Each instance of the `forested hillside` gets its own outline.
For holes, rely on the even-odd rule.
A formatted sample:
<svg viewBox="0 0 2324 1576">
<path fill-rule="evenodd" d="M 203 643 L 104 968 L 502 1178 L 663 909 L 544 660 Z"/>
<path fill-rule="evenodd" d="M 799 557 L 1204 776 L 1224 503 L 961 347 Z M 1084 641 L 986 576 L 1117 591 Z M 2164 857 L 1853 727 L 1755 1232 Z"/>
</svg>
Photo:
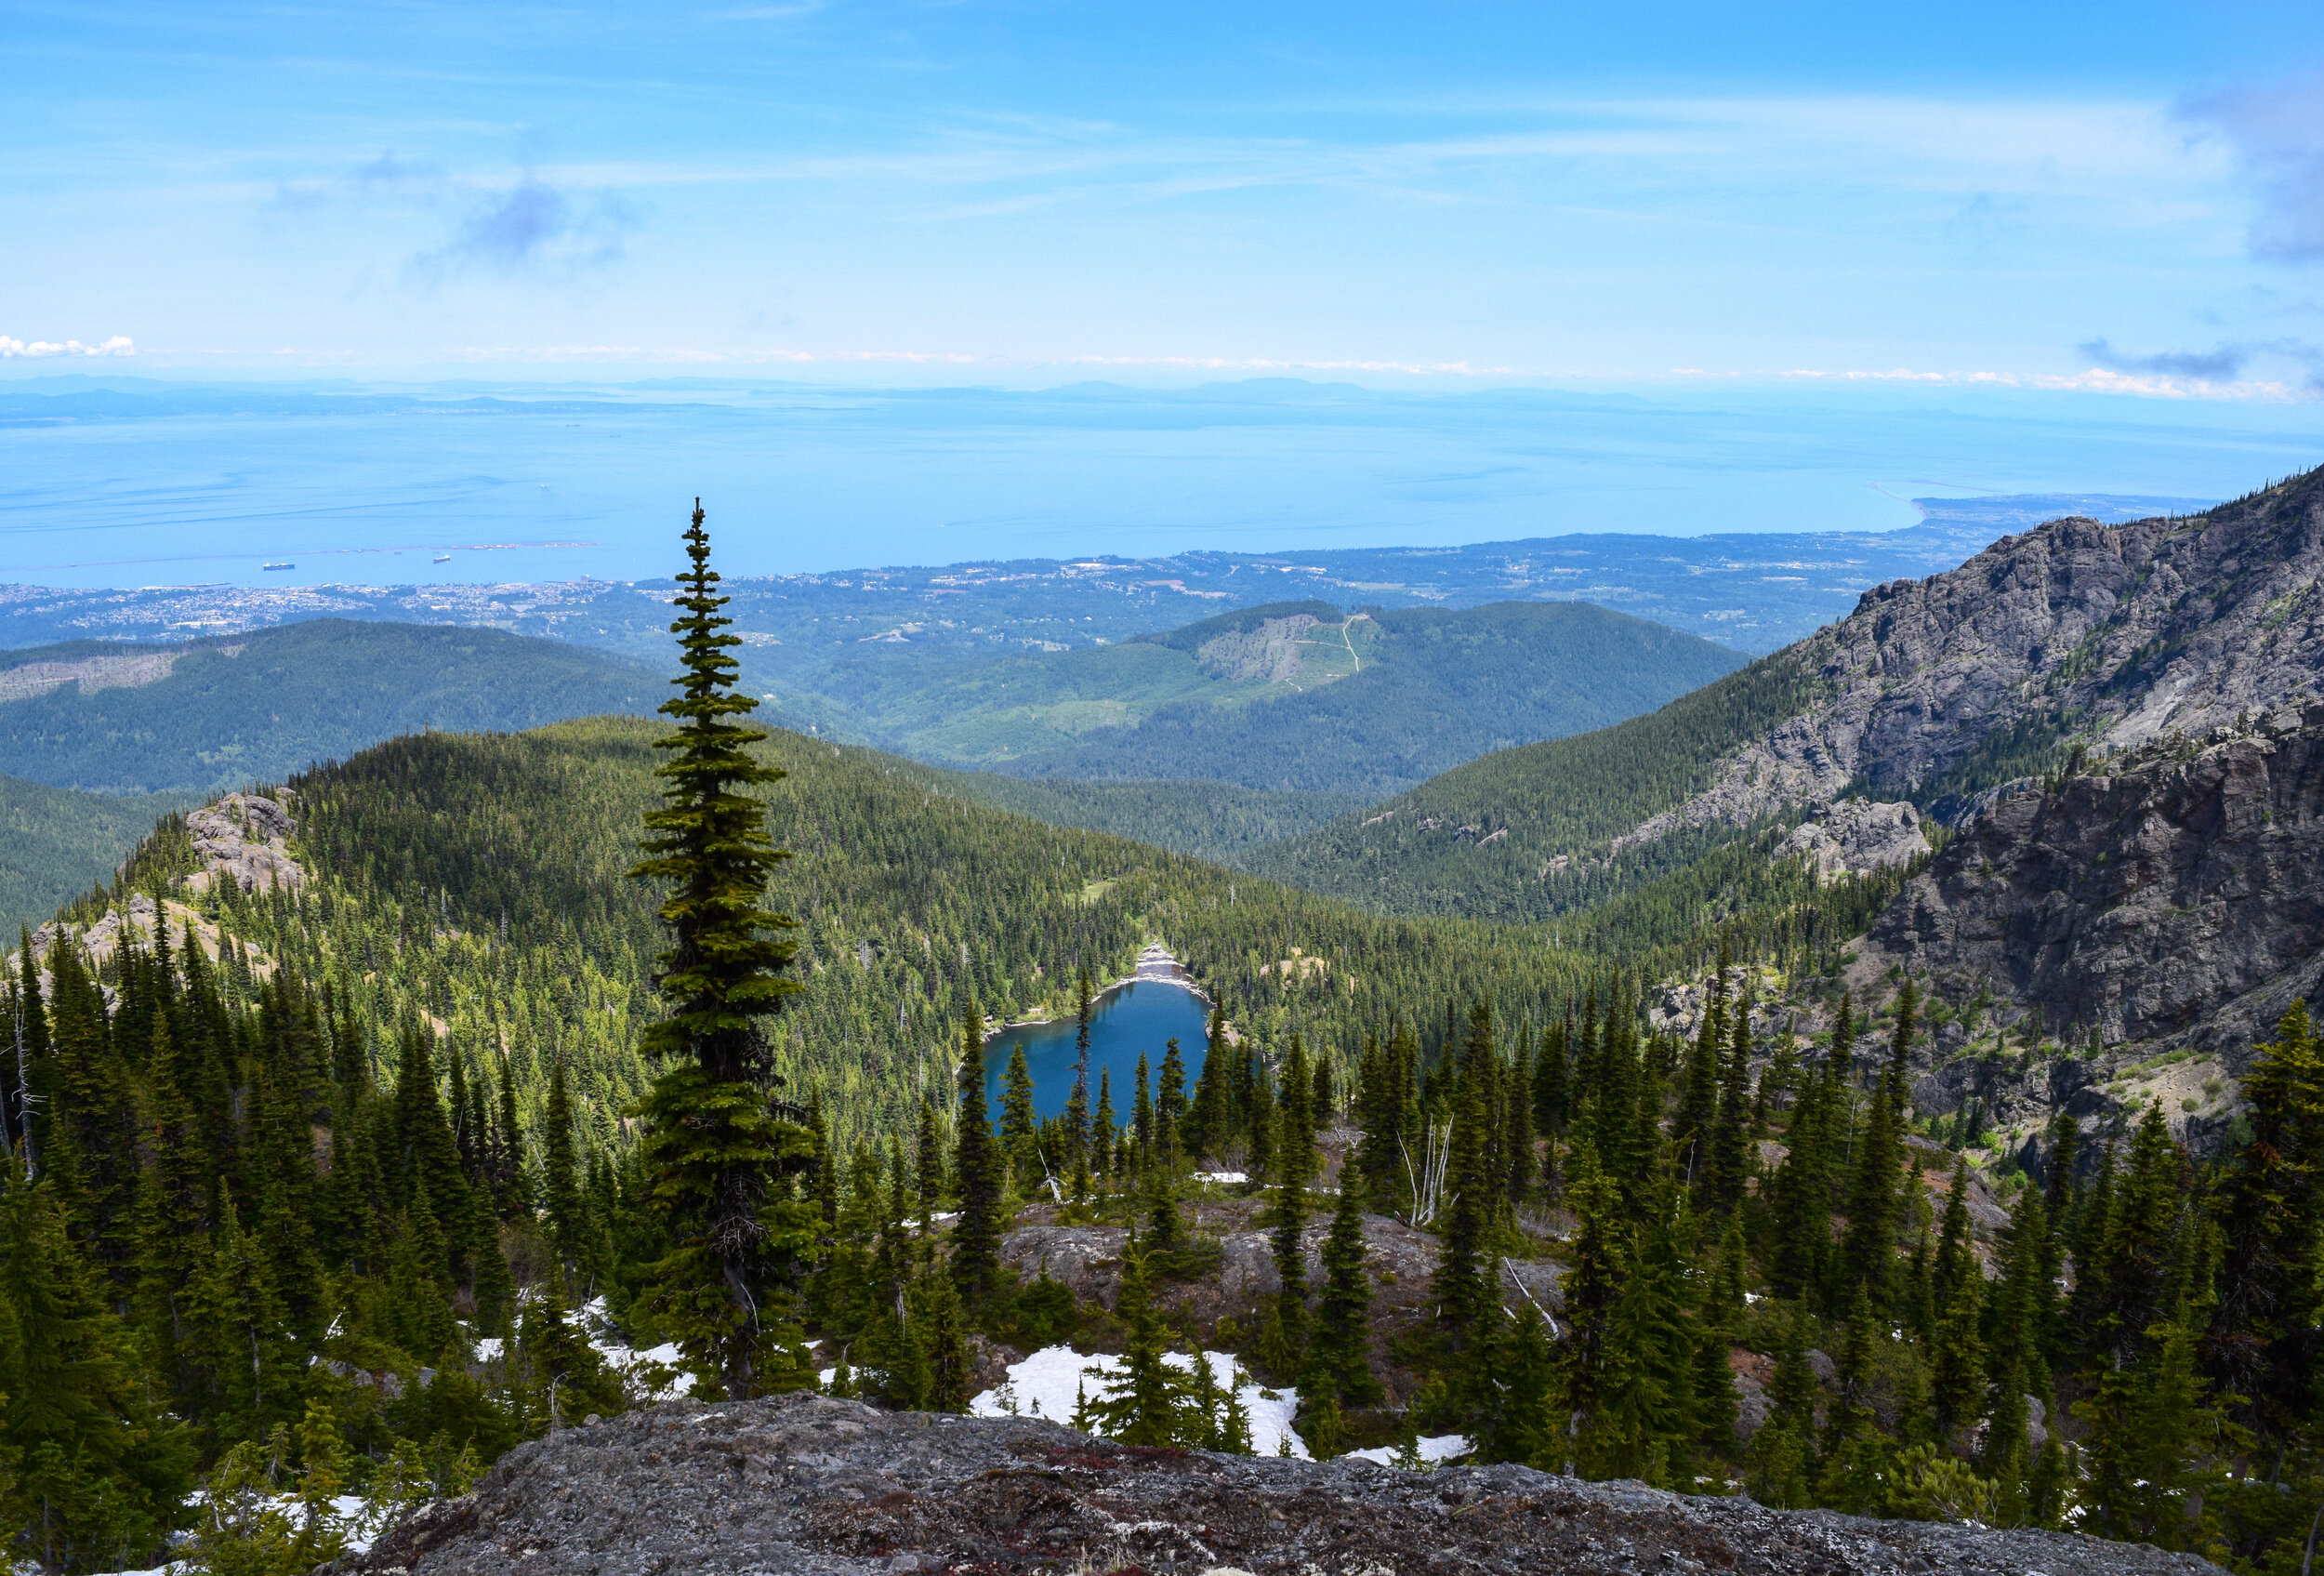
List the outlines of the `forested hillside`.
<svg viewBox="0 0 2324 1576">
<path fill-rule="evenodd" d="M 1594 959 L 1514 928 L 1381 919 L 1093 833 L 1062 833 L 938 793 L 882 757 L 779 735 L 762 751 L 792 775 L 764 791 L 787 862 L 774 895 L 799 917 L 796 994 L 770 1021 L 778 1096 L 807 1103 L 767 1209 L 784 1223 L 760 1389 L 815 1383 L 897 1405 L 957 1410 L 974 1388 L 970 1336 L 1027 1347 L 1066 1337 L 1124 1356 L 1081 1420 L 1132 1443 L 1248 1450 L 1248 1419 L 1160 1361 L 1177 1324 L 1300 1397 L 1299 1429 L 1315 1452 L 1458 1432 L 1482 1459 L 1871 1514 L 2080 1529 L 2251 1561 L 2285 1556 L 2318 1503 L 2300 1331 L 2312 1327 L 2324 1064 L 2304 1018 L 2288 1018 L 2252 1079 L 2254 1132 L 2208 1171 L 2172 1146 L 2159 1105 L 2088 1166 L 2070 1117 L 2053 1126 L 2038 1174 L 2003 1163 L 1960 1120 L 1934 1130 L 1908 1103 L 1921 1030 L 1910 985 L 1865 1002 L 1884 1043 L 1869 1045 L 1802 924 L 1835 894 L 1764 894 L 1723 932 L 1750 965 L 1717 969 L 1690 1021 L 1648 1016 L 1607 953 L 1682 968 L 1705 933 L 1609 926 Z M 601 720 L 521 735 L 403 738 L 289 785 L 290 837 L 249 800 L 227 804 L 245 841 L 221 864 L 215 823 L 166 822 L 112 894 L 87 902 L 14 989 L 34 1099 L 6 1102 L 16 1163 L 0 1170 L 1 1446 L 24 1464 L 0 1491 L 20 1552 L 62 1572 L 150 1561 L 196 1481 L 214 1497 L 189 1551 L 205 1570 L 294 1572 L 337 1536 L 326 1513 L 302 1524 L 270 1491 L 322 1506 L 350 1486 L 393 1511 L 456 1491 L 516 1440 L 642 1399 L 657 1371 L 610 1367 L 585 1335 L 646 1346 L 692 1327 L 665 1291 L 684 1263 L 637 1129 L 654 889 L 621 879 L 652 794 L 652 723 Z M 1170 1061 L 1111 1109 L 1033 1121 L 1011 1072 L 988 1114 L 971 1012 L 1074 1003 L 1081 967 L 1105 977 L 1149 934 L 1177 945 L 1245 1036 L 1191 1080 Z M 1276 1278 L 1229 1295 L 1219 1277 L 1223 1235 L 1267 1228 Z M 1026 1240 L 1110 1243 L 1115 1280 L 1034 1273 Z M 1383 1231 L 1419 1244 L 1418 1297 L 1365 1266 Z M 248 892 L 225 876 L 279 844 L 303 873 Z M 1232 1167 L 1252 1177 L 1225 1201 L 1194 1173 Z M 1305 1261 L 1337 1166 L 1319 1277 Z M 2279 1445 L 2294 1466 L 2280 1489 L 2265 1473 Z M 594 1294 L 610 1327 L 572 1313 Z"/>
<path fill-rule="evenodd" d="M 1018 775 L 1100 781 L 1198 777 L 1251 788 L 1383 795 L 1488 751 L 1601 727 L 1685 693 L 1734 669 L 1741 659 L 1725 648 L 1585 603 L 1505 603 L 1458 612 L 1432 609 L 1380 611 L 1349 625 L 1361 666 L 1340 681 L 1231 709 L 1191 700 L 1160 706 L 1133 725 L 1088 729 L 1069 747 L 1027 753 L 1001 766 Z"/>
<path fill-rule="evenodd" d="M 932 1057 L 949 1057 L 960 1013 L 972 1001 L 994 1019 L 1069 1009 L 1077 969 L 1106 980 L 1125 975 L 1146 939 L 1164 939 L 1249 1032 L 1273 1044 L 1299 1027 L 1320 1052 L 1353 1059 L 1367 1031 L 1400 1013 L 1441 1015 L 1446 997 L 1488 999 L 1512 1021 L 1540 1021 L 1591 966 L 1531 936 L 1484 925 L 1392 920 L 1112 836 L 1038 824 L 937 789 L 909 762 L 777 732 L 762 751 L 791 776 L 766 795 L 774 839 L 794 853 L 776 898 L 800 920 L 802 994 L 777 1027 L 777 1062 L 795 1087 L 818 1093 L 843 1131 L 878 1130 L 909 1118 Z M 356 1021 L 391 1043 L 398 1026 L 425 1012 L 447 1025 L 452 1047 L 508 1046 L 518 1098 L 529 1116 L 545 1097 L 547 1059 L 562 1054 L 598 1121 L 638 1093 L 644 973 L 656 947 L 650 894 L 620 877 L 636 858 L 637 820 L 654 795 L 652 722 L 599 719 L 511 735 L 431 735 L 398 739 L 290 782 L 296 852 L 310 874 L 294 898 L 237 903 L 230 888 L 214 906 L 225 931 L 310 977 L 340 981 Z M 184 866 L 183 839 L 164 835 L 139 853 L 119 890 L 131 893 Z M 1320 964 L 1286 972 L 1293 947 Z"/>
<path fill-rule="evenodd" d="M 1368 801 L 1358 794 L 1315 791 L 1269 791 L 1208 781 L 1129 781 L 1084 782 L 1063 778 L 1025 778 L 991 772 L 959 772 L 910 764 L 926 781 L 980 803 L 1055 825 L 1105 832 L 1223 865 L 1239 865 L 1248 851 L 1309 832 Z"/>
<path fill-rule="evenodd" d="M 1076 650 L 1053 642 L 1033 652 L 957 654 L 938 660 L 909 640 L 874 641 L 824 675 L 809 695 L 826 706 L 853 735 L 933 762 L 981 766 L 1067 746 L 1092 731 L 1134 723 L 1171 702 L 1190 702 L 1230 709 L 1291 695 L 1353 673 L 1378 629 L 1328 602 L 1269 603 L 1162 632 Z M 923 633 L 918 623 L 899 635 Z"/>
<path fill-rule="evenodd" d="M 1344 815 L 1314 832 L 1250 852 L 1244 861 L 1260 873 L 1387 911 L 1461 915 L 1523 922 L 1573 912 L 1674 869 L 1736 835 L 1733 828 L 1660 841 L 1625 858 L 1616 851 L 1618 838 L 1711 786 L 1721 759 L 1795 715 L 1821 693 L 1821 680 L 1791 653 L 1766 657 L 1648 713 L 1598 731 L 1486 755 L 1382 803 Z"/>
<path fill-rule="evenodd" d="M 0 934 L 12 934 L 18 926 L 41 923 L 60 907 L 92 889 L 110 884 L 123 857 L 167 813 L 192 801 L 192 794 L 115 795 L 83 792 L 0 775 Z"/>
<path fill-rule="evenodd" d="M 1478 1459 L 1874 1515 L 2082 1530 L 2289 1571 L 2324 1498 L 2312 1381 L 2324 1255 L 2324 1049 L 2296 1001 L 2240 1066 L 2242 1106 L 2194 1153 L 2154 1081 L 2090 1083 L 2080 1053 L 2005 999 L 1938 1000 L 1852 944 L 1899 890 L 1936 902 L 1931 850 L 1852 876 L 1777 853 L 1785 778 L 1724 819 L 1671 814 L 1732 784 L 1736 751 L 1797 762 L 1765 742 L 1849 697 L 1850 675 L 1780 654 L 1629 724 L 1534 751 L 1533 813 L 1601 857 L 1536 874 L 1572 882 L 1552 926 L 1390 916 L 1092 830 L 1061 829 L 990 808 L 953 775 L 800 735 L 740 733 L 697 540 L 685 727 L 604 718 L 518 734 L 410 735 L 161 824 L 108 890 L 89 893 L 16 959 L 4 1004 L 21 1035 L 0 1183 L 0 1497 L 15 1554 L 59 1573 L 150 1563 L 182 1525 L 196 1569 L 291 1576 L 338 1546 L 342 1488 L 390 1516 L 458 1490 L 519 1439 L 665 1394 L 674 1374 L 733 1397 L 815 1384 L 892 1406 L 961 1410 L 990 1363 L 1063 1339 L 1120 1356 L 1075 1419 L 1132 1445 L 1249 1450 L 1243 1387 L 1163 1360 L 1176 1331 L 1296 1397 L 1297 1433 L 1314 1453 L 1453 1436 Z M 1219 1002 L 1199 1077 L 1179 1053 L 1038 1117 L 1025 1065 L 985 1066 L 993 1019 L 1074 1012 L 1159 940 Z M 2304 712 L 2203 756 L 2213 775 L 2313 757 Z M 1941 794 L 2004 758 L 1937 750 L 1919 787 Z M 2096 794 L 2075 758 L 2038 791 L 2066 811 Z M 2150 750 L 2154 804 L 2191 781 L 2167 741 Z M 780 844 L 771 900 L 797 918 L 777 925 L 752 907 Z M 1515 840 L 1469 822 L 1457 841 L 1485 854 Z M 1988 819 L 1981 869 L 2018 852 Z"/>
<path fill-rule="evenodd" d="M 778 703 L 824 728 L 936 763 L 1083 781 L 1208 780 L 1263 789 L 1380 795 L 1488 749 L 1600 725 L 1648 708 L 1733 669 L 1741 659 L 1726 648 L 1583 603 L 1502 603 L 1459 611 L 1422 608 L 1347 613 L 1327 602 L 1269 603 L 1111 645 L 932 663 L 906 642 L 858 655 L 823 676 L 812 691 L 780 690 Z"/>
<path fill-rule="evenodd" d="M 282 776 L 399 735 L 421 730 L 521 730 L 575 716 L 653 710 L 663 695 L 659 677 L 639 664 L 564 643 L 487 629 L 320 618 L 235 636 L 162 645 L 88 641 L 0 654 L 0 772 L 50 785 L 119 794 L 203 794 Z"/>
</svg>

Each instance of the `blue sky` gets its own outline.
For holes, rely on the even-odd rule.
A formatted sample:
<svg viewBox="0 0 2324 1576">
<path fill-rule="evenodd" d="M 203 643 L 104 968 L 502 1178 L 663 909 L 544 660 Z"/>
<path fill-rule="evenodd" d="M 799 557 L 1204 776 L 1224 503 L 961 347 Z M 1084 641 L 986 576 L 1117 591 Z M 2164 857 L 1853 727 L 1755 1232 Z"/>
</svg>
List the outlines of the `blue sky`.
<svg viewBox="0 0 2324 1576">
<path fill-rule="evenodd" d="M 2304 399 L 2324 366 L 2324 10 L 2310 4 L 1782 6 L 754 3 L 654 6 L 129 4 L 0 5 L 9 112 L 0 126 L 0 377 L 84 369 L 226 376 L 621 377 L 672 372 L 868 382 L 1187 381 L 1274 371 L 1387 385 L 1791 382 Z M 73 350 L 134 351 L 100 367 Z"/>
</svg>

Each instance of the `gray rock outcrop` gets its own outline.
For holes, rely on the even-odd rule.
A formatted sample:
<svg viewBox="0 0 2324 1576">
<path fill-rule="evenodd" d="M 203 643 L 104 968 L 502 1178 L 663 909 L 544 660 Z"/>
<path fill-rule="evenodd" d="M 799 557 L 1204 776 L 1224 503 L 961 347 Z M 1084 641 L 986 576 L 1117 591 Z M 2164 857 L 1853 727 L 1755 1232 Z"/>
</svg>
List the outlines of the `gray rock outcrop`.
<svg viewBox="0 0 2324 1576">
<path fill-rule="evenodd" d="M 1794 828 L 1776 846 L 1776 857 L 1812 860 L 1824 879 L 1866 873 L 1905 864 L 1931 850 L 1917 810 L 1910 802 L 1850 800 L 1818 807 L 1809 819 Z"/>
<path fill-rule="evenodd" d="M 1128 1448 L 1043 1422 L 882 1413 L 859 1403 L 802 1395 L 730 1405 L 667 1404 L 518 1447 L 468 1497 L 431 1505 L 357 1556 L 328 1568 L 337 1576 L 898 1576 L 902 1572 L 1068 1573 L 1136 1569 L 1165 1576 L 1246 1571 L 1257 1576 L 1392 1576 L 1403 1570 L 1595 1573 L 1715 1569 L 1736 1576 L 1889 1576 L 1905 1572 L 1993 1576 L 2208 1576 L 2217 1569 L 2196 1557 L 2075 1536 L 1771 1511 L 1744 1499 L 1684 1497 L 1629 1483 L 1591 1484 L 1509 1465 L 1410 1474 L 1353 1459 L 1319 1463 Z"/>
<path fill-rule="evenodd" d="M 2055 783 L 1994 798 L 1873 924 L 1858 969 L 1878 972 L 1896 963 L 1930 975 L 1958 1000 L 1985 987 L 2039 1013 L 2046 1029 L 2078 1051 L 2095 1039 L 2103 1053 L 2205 1052 L 2238 1074 L 2288 1003 L 2324 986 L 2324 705 L 2285 709 L 2203 746 L 2159 744 Z"/>
<path fill-rule="evenodd" d="M 187 890 L 201 891 L 218 880 L 232 881 L 244 892 L 296 888 L 303 882 L 306 874 L 287 850 L 295 825 L 286 808 L 277 798 L 232 792 L 210 805 L 187 814 L 187 830 L 204 867 L 184 881 Z"/>
</svg>

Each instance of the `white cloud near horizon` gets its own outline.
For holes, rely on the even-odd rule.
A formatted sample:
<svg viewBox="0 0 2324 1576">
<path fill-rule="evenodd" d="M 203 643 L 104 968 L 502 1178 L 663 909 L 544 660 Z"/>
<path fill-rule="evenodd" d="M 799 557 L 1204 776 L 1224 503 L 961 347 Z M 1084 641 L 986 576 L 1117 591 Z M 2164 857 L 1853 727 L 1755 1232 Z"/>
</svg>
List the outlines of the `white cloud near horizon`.
<svg viewBox="0 0 2324 1576">
<path fill-rule="evenodd" d="M 25 341 L 0 334 L 0 359 L 36 359 L 59 357 L 132 357 L 137 353 L 134 342 L 129 337 L 114 336 L 90 345 L 73 338 L 56 342 L 38 339 Z"/>
</svg>

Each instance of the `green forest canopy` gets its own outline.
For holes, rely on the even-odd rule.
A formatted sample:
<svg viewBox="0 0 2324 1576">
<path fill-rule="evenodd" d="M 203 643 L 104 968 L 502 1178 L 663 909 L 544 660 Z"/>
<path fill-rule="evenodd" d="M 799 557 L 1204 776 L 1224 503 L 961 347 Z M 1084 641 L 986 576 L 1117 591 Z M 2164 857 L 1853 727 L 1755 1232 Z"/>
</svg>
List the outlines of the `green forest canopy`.
<svg viewBox="0 0 2324 1576">
<path fill-rule="evenodd" d="M 1662 704 L 1733 670 L 1742 659 L 1724 647 L 1588 603 L 1507 603 L 1458 611 L 1433 609 L 1377 610 L 1347 625 L 1362 667 L 1344 678 L 1231 709 L 1190 699 L 1159 706 L 1132 725 L 1089 728 L 1069 746 L 1021 755 L 1002 768 L 1015 775 L 1101 781 L 1199 777 L 1260 789 L 1362 793 L 1377 799 L 1487 752 L 1603 727 Z"/>
<path fill-rule="evenodd" d="M 2310 1365 L 2324 1201 L 2324 1055 L 2296 1009 L 2252 1075 L 2252 1139 L 2207 1172 L 2173 1144 L 2158 1103 L 2081 1185 L 2053 1128 L 2049 1186 L 2010 1177 L 1995 1280 L 1979 1271 L 1965 1166 L 1926 1175 L 1905 1105 L 1915 1024 L 1910 982 L 1883 1009 L 1888 1046 L 1800 1045 L 1749 1009 L 1764 970 L 1723 971 L 1693 1042 L 1644 1031 L 1632 997 L 1593 960 L 1519 928 L 1386 920 L 1093 833 L 1062 834 L 934 792 L 878 757 L 786 735 L 768 741 L 774 832 L 799 852 L 778 894 L 800 917 L 805 991 L 778 1022 L 777 1055 L 833 1140 L 783 1203 L 823 1223 L 786 1311 L 863 1366 L 847 1383 L 896 1404 L 957 1410 L 968 1398 L 967 1336 L 1114 1341 L 1157 1383 L 1168 1335 L 1150 1297 L 1155 1279 L 1203 1274 L 1214 1247 L 1189 1230 L 1179 1196 L 1205 1157 L 1232 1156 L 1263 1180 L 1283 1288 L 1261 1331 L 1209 1331 L 1311 1403 L 1300 1424 L 1322 1449 L 1427 1426 L 1469 1434 L 1483 1458 L 1684 1488 L 1741 1485 L 1766 1503 L 2091 1530 L 2286 1569 L 2318 1496 Z M 191 894 L 221 952 L 132 941 L 89 973 L 70 944 L 51 948 L 43 1013 L 27 1015 L 44 1181 L 0 1169 L 0 1353 L 11 1391 L 0 1439 L 24 1469 L 0 1486 L 18 1546 L 62 1570 L 152 1551 L 192 1485 L 276 1485 L 295 1456 L 299 1491 L 326 1502 L 347 1460 L 391 1504 L 457 1490 L 484 1461 L 577 1411 L 628 1404 L 564 1315 L 573 1293 L 594 1291 L 638 1342 L 666 1337 L 640 1280 L 662 1252 L 628 1136 L 651 894 L 617 880 L 651 792 L 652 723 L 614 720 L 508 735 L 407 737 L 293 784 L 309 879 L 294 890 Z M 1110 973 L 1150 934 L 1170 938 L 1235 1007 L 1250 1038 L 1188 1088 L 1164 1078 L 1073 1172 L 1078 1218 L 1140 1222 L 1148 1237 L 1112 1314 L 1048 1280 L 965 1274 L 914 1220 L 955 1202 L 997 1225 L 1043 1175 L 1043 1146 L 1012 1087 L 989 1142 L 964 1105 L 949 1134 L 953 1010 L 1058 1001 L 1078 962 Z M 1368 1339 L 1357 1190 L 1432 1231 L 1440 1248 L 1423 1314 L 1380 1355 Z M 1232 1414 L 1157 1390 L 1110 1393 L 1102 1411 L 1129 1439 L 1235 1449 Z M 1299 1272 L 1321 1122 L 1342 1112 L 1359 1128 L 1314 1308 Z M 1513 1255 L 1561 1261 L 1558 1331 L 1498 1291 Z M 190 870 L 191 847 L 175 820 L 148 841 L 113 903 Z M 1766 1424 L 1742 1444 L 1731 1354 L 1765 1356 Z M 1770 937 L 1776 891 L 1723 927 L 1751 958 Z M 1424 1199 L 1413 1152 L 1449 1156 L 1446 1187 Z M 1634 959 L 1664 916 L 1602 930 Z M 1380 1405 L 1383 1359 L 1409 1384 L 1400 1415 Z M 1574 1225 L 1552 1242 L 1533 1211 L 1552 1203 Z M 245 1547 L 205 1518 L 201 1549 Z"/>
<path fill-rule="evenodd" d="M 1538 921 L 1582 908 L 1662 874 L 1737 831 L 1671 840 L 1628 859 L 1610 858 L 1612 840 L 1709 787 L 1721 757 L 1808 708 L 1822 693 L 1821 682 L 1789 650 L 1762 659 L 1648 712 L 1595 731 L 1484 755 L 1377 806 L 1341 816 L 1316 830 L 1249 853 L 1243 861 L 1259 873 L 1393 914 L 1460 914 L 1513 922 Z"/>
<path fill-rule="evenodd" d="M 0 771 L 54 786 L 130 795 L 164 792 L 205 794 L 271 780 L 393 736 L 426 730 L 520 730 L 578 716 L 653 710 L 666 686 L 642 664 L 559 642 L 475 628 L 320 619 L 173 645 L 91 641 L 0 654 Z M 86 673 L 22 694 L 33 673 Z"/>
<path fill-rule="evenodd" d="M 0 934 L 13 935 L 21 925 L 39 925 L 64 905 L 94 888 L 111 884 L 124 855 L 149 833 L 160 816 L 195 801 L 196 795 L 182 791 L 133 796 L 94 793 L 0 775 Z"/>
</svg>

